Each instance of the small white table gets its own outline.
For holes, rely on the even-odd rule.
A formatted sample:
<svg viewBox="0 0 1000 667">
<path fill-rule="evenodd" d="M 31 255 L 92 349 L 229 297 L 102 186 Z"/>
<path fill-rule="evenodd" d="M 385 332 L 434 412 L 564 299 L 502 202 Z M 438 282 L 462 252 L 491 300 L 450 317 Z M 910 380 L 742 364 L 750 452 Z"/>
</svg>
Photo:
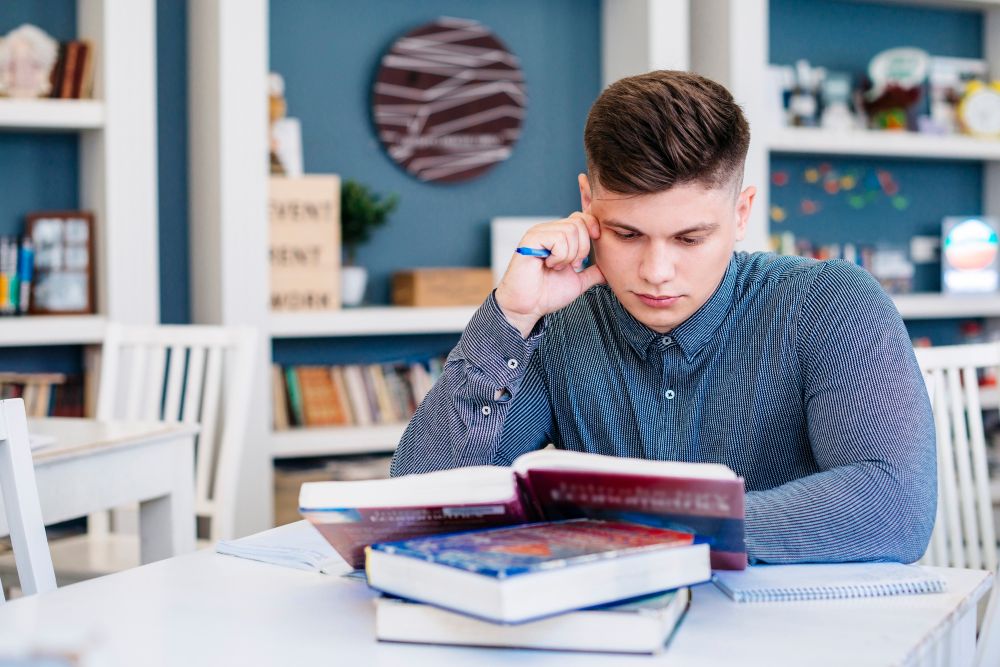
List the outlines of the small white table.
<svg viewBox="0 0 1000 667">
<path fill-rule="evenodd" d="M 146 563 L 193 551 L 195 547 L 194 488 L 194 438 L 198 431 L 198 425 L 158 422 L 103 422 L 87 419 L 61 418 L 28 419 L 29 433 L 56 441 L 32 451 L 43 519 L 48 525 L 139 501 L 141 562 Z M 7 535 L 6 516 L 0 500 L 0 535 Z"/>
<path fill-rule="evenodd" d="M 0 605 L 0 635 L 20 637 L 43 636 L 53 628 L 75 627 L 94 637 L 94 646 L 114 664 L 171 665 L 400 665 L 432 667 L 482 665 L 625 665 L 845 665 L 936 664 L 954 666 L 971 664 L 977 602 L 988 591 L 992 577 L 982 570 L 934 569 L 947 581 L 948 593 L 838 601 L 753 604 L 733 604 L 711 584 L 695 587 L 690 611 L 666 653 L 653 657 L 391 644 L 374 641 L 372 593 L 362 582 L 219 555 L 205 550 Z M 295 530 L 313 530 L 301 521 Z"/>
</svg>

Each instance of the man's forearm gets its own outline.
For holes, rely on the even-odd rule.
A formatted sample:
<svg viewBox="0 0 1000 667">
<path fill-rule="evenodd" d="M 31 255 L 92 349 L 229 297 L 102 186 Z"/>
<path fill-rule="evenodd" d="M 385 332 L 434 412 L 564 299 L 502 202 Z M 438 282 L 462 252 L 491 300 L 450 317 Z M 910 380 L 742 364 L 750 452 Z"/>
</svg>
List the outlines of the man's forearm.
<svg viewBox="0 0 1000 667">
<path fill-rule="evenodd" d="M 922 555 L 927 545 L 935 516 L 936 483 L 932 475 L 929 480 L 909 480 L 887 463 L 861 462 L 808 476 L 773 489 L 748 493 L 746 505 L 746 536 L 750 560 L 772 563 L 872 561 L 913 562 Z"/>
</svg>

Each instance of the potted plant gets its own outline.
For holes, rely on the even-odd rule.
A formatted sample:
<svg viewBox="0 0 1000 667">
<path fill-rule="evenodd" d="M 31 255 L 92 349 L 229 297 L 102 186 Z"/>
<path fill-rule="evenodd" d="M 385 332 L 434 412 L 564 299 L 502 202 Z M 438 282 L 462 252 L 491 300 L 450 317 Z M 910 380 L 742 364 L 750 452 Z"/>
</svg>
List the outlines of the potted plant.
<svg viewBox="0 0 1000 667">
<path fill-rule="evenodd" d="M 367 187 L 352 180 L 346 180 L 343 185 L 341 193 L 341 231 L 346 261 L 342 271 L 342 301 L 344 305 L 351 306 L 360 304 L 363 298 L 367 281 L 367 268 L 355 265 L 357 248 L 368 241 L 375 229 L 385 224 L 389 215 L 398 206 L 398 197 L 395 193 L 384 197 L 370 191 Z"/>
</svg>

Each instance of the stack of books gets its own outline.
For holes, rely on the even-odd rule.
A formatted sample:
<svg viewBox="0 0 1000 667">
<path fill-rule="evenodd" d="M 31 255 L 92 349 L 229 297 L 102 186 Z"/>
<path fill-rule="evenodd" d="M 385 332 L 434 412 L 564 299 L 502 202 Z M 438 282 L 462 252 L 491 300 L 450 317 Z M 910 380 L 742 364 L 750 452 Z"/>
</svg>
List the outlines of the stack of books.
<svg viewBox="0 0 1000 667">
<path fill-rule="evenodd" d="M 384 480 L 306 483 L 300 491 L 300 511 L 352 567 L 364 568 L 369 585 L 384 594 L 376 600 L 376 637 L 384 641 L 638 653 L 660 652 L 681 622 L 691 598 L 689 586 L 710 580 L 712 568 L 744 569 L 747 561 L 743 533 L 744 481 L 722 465 L 648 461 L 545 449 L 519 457 L 511 467 L 478 466 Z"/>
</svg>

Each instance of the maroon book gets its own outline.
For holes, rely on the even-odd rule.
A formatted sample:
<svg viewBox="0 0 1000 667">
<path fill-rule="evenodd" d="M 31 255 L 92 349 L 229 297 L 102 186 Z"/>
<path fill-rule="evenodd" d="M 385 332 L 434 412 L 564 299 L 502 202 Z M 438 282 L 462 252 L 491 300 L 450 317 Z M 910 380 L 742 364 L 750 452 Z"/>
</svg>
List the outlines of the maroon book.
<svg viewBox="0 0 1000 667">
<path fill-rule="evenodd" d="M 351 482 L 316 482 L 304 484 L 300 494 L 300 513 L 314 524 L 340 555 L 357 569 L 364 565 L 364 547 L 373 543 L 539 521 L 584 518 L 630 522 L 694 534 L 695 542 L 709 544 L 713 569 L 745 569 L 747 560 L 744 536 L 744 482 L 724 465 L 652 461 L 546 449 L 518 457 L 511 468 L 488 466 L 455 469 L 389 479 Z"/>
</svg>

